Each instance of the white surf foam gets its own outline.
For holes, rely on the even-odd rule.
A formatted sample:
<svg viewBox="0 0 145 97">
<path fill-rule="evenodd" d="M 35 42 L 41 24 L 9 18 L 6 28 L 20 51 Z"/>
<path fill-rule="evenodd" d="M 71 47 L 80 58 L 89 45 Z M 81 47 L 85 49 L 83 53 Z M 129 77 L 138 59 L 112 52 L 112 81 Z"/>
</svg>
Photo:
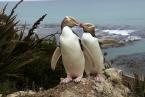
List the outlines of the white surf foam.
<svg viewBox="0 0 145 97">
<path fill-rule="evenodd" d="M 112 34 L 125 35 L 125 36 L 130 35 L 130 33 L 134 32 L 134 30 L 101 30 L 104 32 Z"/>
</svg>

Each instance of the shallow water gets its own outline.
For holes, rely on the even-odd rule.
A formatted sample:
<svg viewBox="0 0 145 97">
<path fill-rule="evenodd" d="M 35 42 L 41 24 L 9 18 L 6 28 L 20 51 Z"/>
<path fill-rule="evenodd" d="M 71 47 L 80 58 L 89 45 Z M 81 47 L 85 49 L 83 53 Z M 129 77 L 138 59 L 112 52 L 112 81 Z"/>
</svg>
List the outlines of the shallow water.
<svg viewBox="0 0 145 97">
<path fill-rule="evenodd" d="M 128 44 L 127 45 L 122 47 L 112 48 L 104 49 L 103 52 L 107 52 L 108 53 L 108 57 L 106 57 L 110 60 L 116 58 L 118 56 L 123 55 L 127 55 L 136 53 L 140 53 L 145 52 L 145 39 L 138 41 Z"/>
<path fill-rule="evenodd" d="M 111 60 L 117 58 L 117 60 L 114 61 L 116 61 L 120 63 L 121 65 L 116 64 L 112 64 L 112 67 L 117 68 L 122 70 L 125 75 L 128 75 L 133 76 L 133 74 L 134 72 L 141 75 L 145 75 L 144 66 L 144 62 L 142 61 L 143 62 L 137 61 L 139 60 L 138 59 L 142 58 L 142 57 L 138 55 L 138 58 L 136 58 L 137 60 L 135 60 L 133 58 L 134 55 L 145 53 L 145 39 L 142 39 L 144 40 L 134 42 L 126 45 L 127 46 L 114 48 L 110 48 L 103 50 L 103 51 L 108 53 L 107 58 L 109 60 Z M 130 58 L 127 60 L 124 61 L 126 62 L 121 62 L 124 60 L 120 61 L 117 61 L 118 59 L 119 58 L 117 57 L 123 55 L 129 55 Z M 132 59 L 135 61 L 136 61 L 138 66 L 136 67 L 137 66 L 130 67 L 131 64 L 132 66 L 132 61 L 133 63 Z M 127 64 L 124 64 L 125 63 Z"/>
</svg>

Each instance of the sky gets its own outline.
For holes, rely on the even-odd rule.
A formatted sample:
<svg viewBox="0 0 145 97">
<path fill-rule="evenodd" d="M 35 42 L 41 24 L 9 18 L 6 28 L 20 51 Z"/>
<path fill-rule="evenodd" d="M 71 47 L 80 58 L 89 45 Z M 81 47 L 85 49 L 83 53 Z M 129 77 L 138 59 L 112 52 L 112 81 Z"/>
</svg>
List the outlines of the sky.
<svg viewBox="0 0 145 97">
<path fill-rule="evenodd" d="M 49 2 L 32 2 L 34 3 L 26 2 L 22 2 L 22 3 L 15 11 L 18 16 L 16 17 L 23 23 L 27 22 L 29 23 L 33 23 L 37 19 L 44 14 L 47 14 L 47 16 L 43 22 L 44 23 L 59 23 L 66 15 L 68 16 L 72 16 L 76 18 L 81 21 L 86 22 L 90 22 L 96 24 L 101 24 L 105 25 L 109 24 L 120 25 L 126 24 L 127 25 L 137 25 L 135 24 L 141 25 L 145 25 L 145 12 L 142 10 L 145 9 L 145 0 L 23 0 L 26 1 L 51 1 Z M 6 12 L 9 14 L 11 10 L 10 9 L 18 2 L 10 2 L 8 5 Z M 7 2 L 8 1 L 21 1 L 19 0 L 0 0 L 0 8 L 4 8 L 3 7 Z"/>
<path fill-rule="evenodd" d="M 53 1 L 51 0 L 23 0 L 26 1 Z M 1 1 L 7 1 L 5 2 L 10 1 L 21 1 L 19 0 L 0 0 Z"/>
</svg>

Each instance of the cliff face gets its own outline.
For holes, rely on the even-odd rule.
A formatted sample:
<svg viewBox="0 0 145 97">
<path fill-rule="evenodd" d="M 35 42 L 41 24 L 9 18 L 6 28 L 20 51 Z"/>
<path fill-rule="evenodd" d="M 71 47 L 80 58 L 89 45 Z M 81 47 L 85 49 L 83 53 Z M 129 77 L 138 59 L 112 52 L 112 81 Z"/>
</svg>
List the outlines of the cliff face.
<svg viewBox="0 0 145 97">
<path fill-rule="evenodd" d="M 18 97 L 135 97 L 131 95 L 131 91 L 125 86 L 122 84 L 122 80 L 121 76 L 120 71 L 113 68 L 109 68 L 111 69 L 106 69 L 104 74 L 105 74 L 104 76 L 106 80 L 102 82 L 97 82 L 92 78 L 83 78 L 81 82 L 79 83 L 71 82 L 67 84 L 60 84 L 55 87 L 45 91 L 40 91 L 36 93 L 30 95 L 29 92 L 27 95 L 23 96 L 18 95 L 20 96 Z"/>
</svg>

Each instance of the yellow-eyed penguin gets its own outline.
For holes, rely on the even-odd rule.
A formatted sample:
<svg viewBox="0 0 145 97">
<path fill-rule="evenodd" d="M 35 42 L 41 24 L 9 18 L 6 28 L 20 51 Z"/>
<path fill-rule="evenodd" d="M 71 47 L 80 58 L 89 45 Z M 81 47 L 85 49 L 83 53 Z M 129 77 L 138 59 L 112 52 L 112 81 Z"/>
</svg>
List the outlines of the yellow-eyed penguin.
<svg viewBox="0 0 145 97">
<path fill-rule="evenodd" d="M 75 34 L 73 32 L 71 28 L 75 26 L 78 26 L 79 24 L 76 20 L 75 18 L 68 16 L 66 16 L 63 20 L 61 24 L 61 32 L 62 30 L 60 37 L 60 47 L 57 47 L 52 57 L 51 64 L 51 68 L 54 70 L 56 66 L 58 60 L 61 55 L 62 57 L 62 59 L 65 70 L 67 74 L 67 77 L 60 83 L 67 83 L 73 80 L 73 78 L 75 78 L 74 81 L 77 82 L 81 81 L 81 80 L 83 76 L 85 63 L 85 60 L 83 52 L 81 48 L 80 41 L 79 37 Z"/>
<path fill-rule="evenodd" d="M 80 24 L 80 27 L 82 27 L 84 32 L 81 39 L 84 50 L 83 50 L 85 58 L 85 71 L 88 76 L 92 75 L 91 74 L 95 75 L 95 80 L 98 81 L 103 81 L 104 79 L 101 75 L 102 71 L 103 73 L 104 65 L 104 60 L 103 56 L 99 43 L 98 39 L 94 37 L 95 35 L 95 26 L 93 24 L 87 23 L 83 23 L 85 24 Z"/>
</svg>

